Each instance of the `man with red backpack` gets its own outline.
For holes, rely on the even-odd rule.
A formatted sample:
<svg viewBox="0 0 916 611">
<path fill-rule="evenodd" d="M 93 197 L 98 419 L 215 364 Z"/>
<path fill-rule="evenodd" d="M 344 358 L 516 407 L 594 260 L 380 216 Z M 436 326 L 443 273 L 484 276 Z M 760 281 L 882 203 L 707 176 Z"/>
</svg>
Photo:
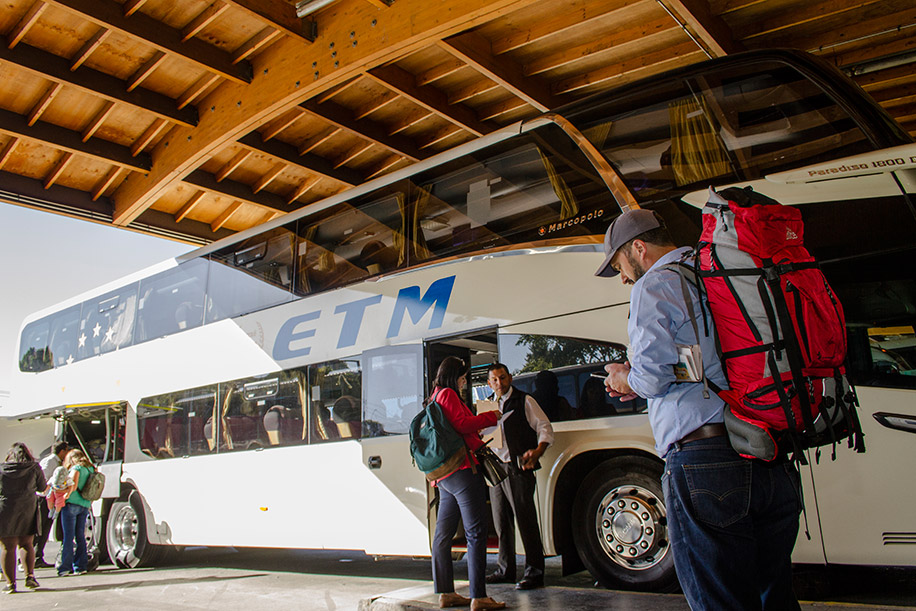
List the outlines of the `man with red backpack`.
<svg viewBox="0 0 916 611">
<path fill-rule="evenodd" d="M 675 247 L 661 218 L 650 210 L 632 210 L 615 219 L 606 233 L 604 244 L 606 258 L 595 274 L 606 278 L 620 274 L 622 282 L 633 285 L 630 304 L 628 364 L 608 364 L 606 384 L 612 396 L 641 396 L 648 400 L 649 417 L 659 455 L 665 459 L 663 489 L 667 508 L 669 537 L 680 584 L 692 609 L 800 610 L 792 588 L 791 555 L 796 540 L 801 503 L 799 475 L 792 462 L 783 456 L 769 462 L 743 459 L 731 446 L 724 423 L 725 402 L 707 388 L 706 380 L 724 389 L 728 385 L 716 350 L 714 329 L 698 331 L 685 299 L 690 298 L 693 312 L 700 313 L 702 305 L 695 287 L 683 281 L 674 266 L 690 249 Z M 712 325 L 711 316 L 705 316 L 705 325 Z"/>
</svg>

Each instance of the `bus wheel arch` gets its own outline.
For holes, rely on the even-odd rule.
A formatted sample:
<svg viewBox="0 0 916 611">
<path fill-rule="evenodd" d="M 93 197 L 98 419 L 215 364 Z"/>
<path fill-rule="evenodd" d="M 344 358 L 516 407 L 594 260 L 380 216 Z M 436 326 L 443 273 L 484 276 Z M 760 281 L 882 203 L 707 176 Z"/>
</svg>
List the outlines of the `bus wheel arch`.
<svg viewBox="0 0 916 611">
<path fill-rule="evenodd" d="M 145 505 L 142 495 L 136 489 L 127 488 L 124 494 L 111 504 L 105 522 L 105 536 L 109 558 L 117 568 L 132 568 L 155 565 L 162 558 L 163 552 L 170 546 L 160 546 L 150 543 L 147 534 L 147 523 Z"/>
<path fill-rule="evenodd" d="M 644 591 L 667 592 L 676 591 L 678 586 L 667 534 L 667 515 L 661 485 L 663 463 L 656 458 L 636 455 L 618 455 L 598 463 L 582 479 L 571 508 L 571 524 L 572 538 L 579 555 L 586 567 L 604 587 Z"/>
</svg>

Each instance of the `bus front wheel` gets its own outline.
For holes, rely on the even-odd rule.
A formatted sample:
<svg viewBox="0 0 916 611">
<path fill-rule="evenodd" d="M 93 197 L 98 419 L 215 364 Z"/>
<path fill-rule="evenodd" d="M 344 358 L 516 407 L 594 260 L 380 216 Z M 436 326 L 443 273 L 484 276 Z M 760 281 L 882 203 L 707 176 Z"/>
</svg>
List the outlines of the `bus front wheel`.
<svg viewBox="0 0 916 611">
<path fill-rule="evenodd" d="M 157 546 L 151 545 L 147 539 L 145 517 L 142 506 L 142 501 L 135 491 L 128 500 L 119 500 L 113 503 L 110 508 L 106 525 L 106 538 L 109 557 L 113 564 L 120 568 L 134 568 L 142 566 L 149 566 L 153 564 Z"/>
<path fill-rule="evenodd" d="M 661 486 L 662 464 L 640 456 L 610 459 L 598 465 L 585 479 L 579 489 L 573 507 L 573 536 L 582 561 L 601 585 L 608 588 L 662 592 L 676 591 L 677 583 L 673 559 L 668 540 L 666 511 Z"/>
</svg>

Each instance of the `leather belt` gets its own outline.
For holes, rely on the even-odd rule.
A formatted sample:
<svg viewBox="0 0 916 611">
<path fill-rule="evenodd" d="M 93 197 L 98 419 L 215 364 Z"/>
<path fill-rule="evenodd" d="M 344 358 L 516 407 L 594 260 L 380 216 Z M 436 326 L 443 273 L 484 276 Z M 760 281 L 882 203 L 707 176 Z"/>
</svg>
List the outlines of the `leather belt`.
<svg viewBox="0 0 916 611">
<path fill-rule="evenodd" d="M 704 425 L 695 430 L 681 439 L 677 442 L 682 444 L 705 439 L 727 435 L 727 431 L 724 423 L 713 423 Z"/>
</svg>

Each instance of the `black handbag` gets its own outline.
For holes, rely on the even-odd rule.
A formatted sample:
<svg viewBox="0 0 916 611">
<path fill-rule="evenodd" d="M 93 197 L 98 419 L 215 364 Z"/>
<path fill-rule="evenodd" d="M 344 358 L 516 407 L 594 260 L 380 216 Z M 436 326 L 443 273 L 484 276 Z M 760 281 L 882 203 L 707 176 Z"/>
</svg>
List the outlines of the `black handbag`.
<svg viewBox="0 0 916 611">
<path fill-rule="evenodd" d="M 508 473 L 505 465 L 488 446 L 484 445 L 475 451 L 475 455 L 482 469 L 485 478 L 489 486 L 496 486 L 507 478 Z"/>
</svg>

